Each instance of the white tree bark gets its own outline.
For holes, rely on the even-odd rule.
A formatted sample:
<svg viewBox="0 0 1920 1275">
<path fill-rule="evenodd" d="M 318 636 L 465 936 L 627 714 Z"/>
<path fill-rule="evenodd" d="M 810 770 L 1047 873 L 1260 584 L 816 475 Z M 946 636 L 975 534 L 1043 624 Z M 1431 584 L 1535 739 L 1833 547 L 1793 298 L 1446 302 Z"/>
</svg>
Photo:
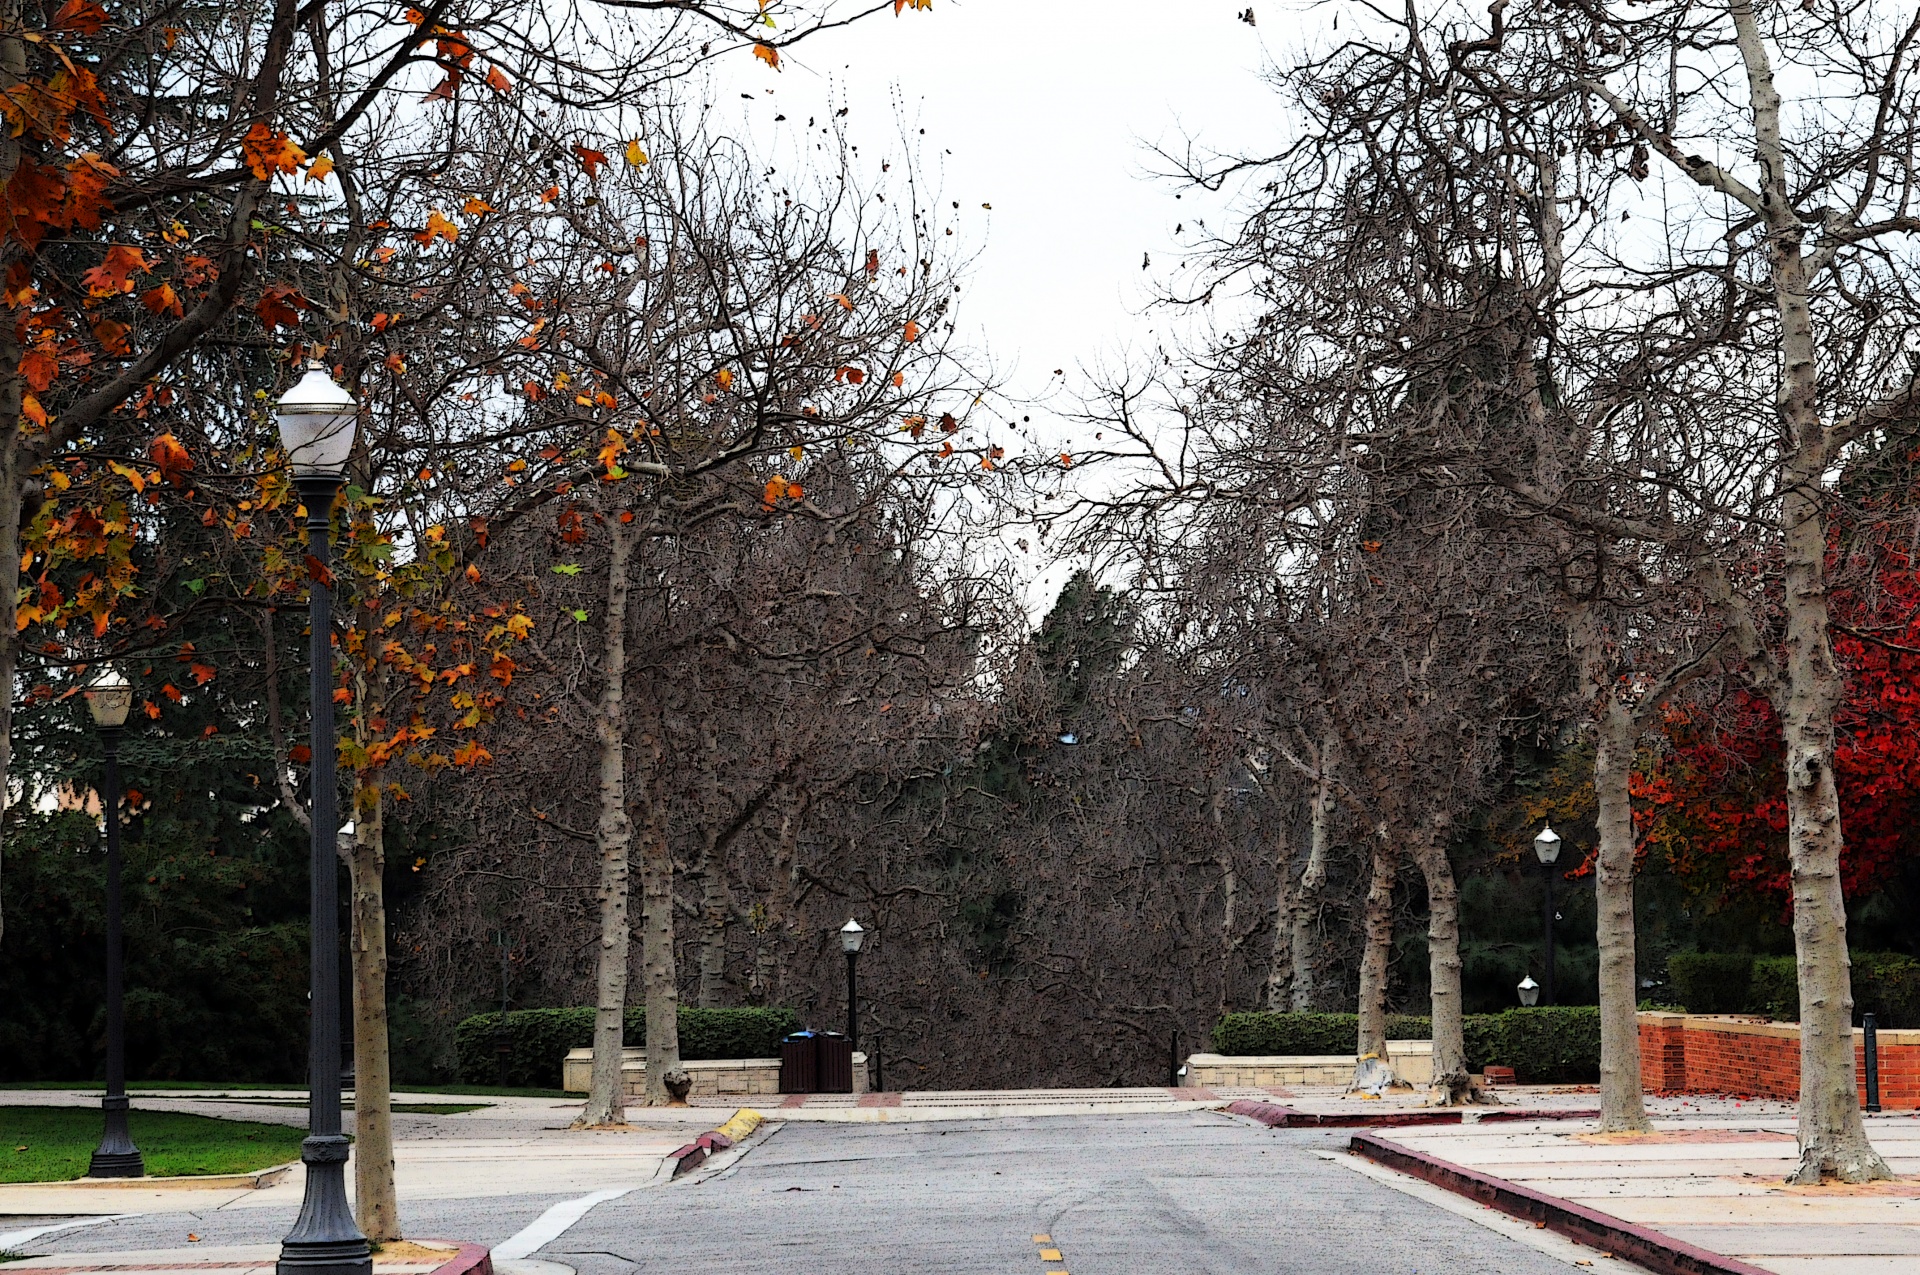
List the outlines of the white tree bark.
<svg viewBox="0 0 1920 1275">
<path fill-rule="evenodd" d="M 1643 1104 L 1637 1005 L 1638 1001 L 1634 893 L 1635 848 L 1630 780 L 1639 727 L 1631 712 L 1609 692 L 1597 732 L 1594 776 L 1599 840 L 1596 880 L 1601 1030 L 1601 1132 L 1645 1132 L 1651 1128 Z"/>
<path fill-rule="evenodd" d="M 1373 1054 L 1386 1064 L 1386 998 L 1393 929 L 1393 893 L 1398 866 L 1396 853 L 1383 837 L 1376 838 L 1364 911 L 1364 945 L 1359 975 L 1358 1024 L 1358 1055 Z"/>
<path fill-rule="evenodd" d="M 1469 1100 L 1472 1093 L 1465 1059 L 1459 940 L 1459 894 L 1446 849 L 1450 822 L 1444 815 L 1434 815 L 1425 820 L 1416 839 L 1414 857 L 1424 879 L 1429 907 L 1428 937 L 1433 1073 L 1429 1097 L 1433 1105 L 1453 1105 Z"/>
<path fill-rule="evenodd" d="M 599 892 L 600 937 L 596 958 L 596 1011 L 589 1096 L 575 1127 L 605 1127 L 625 1124 L 625 1102 L 621 1075 L 630 945 L 629 904 L 632 825 L 628 812 L 625 772 L 626 734 L 624 687 L 629 576 L 634 534 L 616 519 L 607 519 L 610 541 L 606 614 L 603 620 L 604 679 L 595 724 L 600 751 L 599 790 L 600 811 L 595 838 L 602 862 Z"/>
<path fill-rule="evenodd" d="M 353 804 L 355 825 L 350 860 L 354 1073 L 354 1130 L 355 1218 L 362 1232 L 375 1243 L 402 1238 L 395 1179 L 391 1106 L 391 1059 L 386 987 L 388 967 L 384 904 L 384 799 L 378 783 L 358 785 Z"/>
<path fill-rule="evenodd" d="M 1334 807 L 1332 766 L 1335 741 L 1330 735 L 1322 741 L 1316 761 L 1317 774 L 1310 820 L 1309 856 L 1293 900 L 1291 946 L 1293 964 L 1291 1008 L 1299 1013 L 1312 1010 L 1316 1003 L 1316 982 L 1313 958 L 1317 945 L 1313 939 L 1321 893 L 1325 886 Z"/>
</svg>

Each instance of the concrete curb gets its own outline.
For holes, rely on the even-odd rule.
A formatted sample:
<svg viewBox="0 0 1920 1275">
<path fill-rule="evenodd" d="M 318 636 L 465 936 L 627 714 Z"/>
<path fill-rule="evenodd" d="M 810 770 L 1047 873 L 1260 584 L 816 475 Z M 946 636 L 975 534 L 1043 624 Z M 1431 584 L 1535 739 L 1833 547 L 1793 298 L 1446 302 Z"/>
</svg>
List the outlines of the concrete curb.
<svg viewBox="0 0 1920 1275">
<path fill-rule="evenodd" d="M 1660 1275 L 1771 1275 L 1761 1268 L 1699 1248 L 1613 1216 L 1419 1152 L 1374 1134 L 1355 1134 L 1348 1149 L 1361 1156 L 1510 1215 L 1530 1221 L 1580 1243 L 1639 1264 Z"/>
<path fill-rule="evenodd" d="M 1253 1119 L 1270 1127 L 1311 1128 L 1385 1128 L 1468 1123 L 1466 1115 L 1473 1114 L 1477 1122 L 1499 1122 L 1598 1118 L 1598 1109 L 1566 1110 L 1510 1110 L 1486 1111 L 1451 1109 L 1339 1113 L 1310 1113 L 1275 1104 L 1243 1099 L 1227 1105 L 1224 1111 Z"/>
<path fill-rule="evenodd" d="M 129 1190 L 262 1189 L 276 1185 L 288 1175 L 300 1162 L 294 1161 L 256 1171 L 226 1174 L 124 1178 L 85 1178 L 39 1183 L 10 1183 L 6 1185 L 30 1186 L 41 1190 L 64 1189 L 73 1190 L 114 1189 Z"/>
<path fill-rule="evenodd" d="M 702 1133 L 692 1142 L 671 1153 L 667 1158 L 673 1165 L 672 1178 L 676 1178 L 701 1166 L 714 1152 L 727 1149 L 753 1132 L 765 1120 L 761 1113 L 744 1107 L 719 1128 Z M 481 1275 L 492 1275 L 487 1271 Z"/>
<path fill-rule="evenodd" d="M 431 1275 L 495 1275 L 489 1247 L 481 1244 L 452 1241 L 426 1241 L 430 1243 L 458 1243 L 458 1250 L 454 1256 L 433 1271 Z"/>
</svg>

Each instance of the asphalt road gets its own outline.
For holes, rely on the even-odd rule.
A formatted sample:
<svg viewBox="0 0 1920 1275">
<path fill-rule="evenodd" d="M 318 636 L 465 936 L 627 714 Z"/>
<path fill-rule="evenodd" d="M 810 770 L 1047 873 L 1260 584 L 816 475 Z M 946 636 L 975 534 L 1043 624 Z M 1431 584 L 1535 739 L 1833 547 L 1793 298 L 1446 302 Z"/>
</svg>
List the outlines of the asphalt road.
<svg viewBox="0 0 1920 1275">
<path fill-rule="evenodd" d="M 1211 1112 L 1180 1115 L 1017 1119 L 886 1125 L 787 1124 L 734 1164 L 704 1181 L 644 1191 L 602 1204 L 534 1256 L 572 1266 L 583 1275 L 673 1272 L 679 1275 L 954 1275 L 1067 1272 L 1081 1275 L 1575 1275 L 1568 1264 L 1320 1157 L 1345 1145 L 1343 1134 L 1263 1129 Z"/>
</svg>

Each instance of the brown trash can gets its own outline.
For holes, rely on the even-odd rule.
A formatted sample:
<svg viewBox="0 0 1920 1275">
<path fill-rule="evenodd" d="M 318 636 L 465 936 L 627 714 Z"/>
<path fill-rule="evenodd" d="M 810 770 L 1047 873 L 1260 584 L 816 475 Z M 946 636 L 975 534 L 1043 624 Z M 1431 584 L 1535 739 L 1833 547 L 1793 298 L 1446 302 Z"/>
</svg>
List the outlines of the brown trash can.
<svg viewBox="0 0 1920 1275">
<path fill-rule="evenodd" d="M 804 1031 L 785 1038 L 781 1041 L 779 1091 L 784 1094 L 805 1094 L 817 1092 L 818 1058 L 815 1033 Z"/>
<path fill-rule="evenodd" d="M 818 1053 L 817 1072 L 817 1093 L 853 1093 L 853 1076 L 852 1043 L 844 1034 L 826 1031 L 815 1038 Z"/>
</svg>

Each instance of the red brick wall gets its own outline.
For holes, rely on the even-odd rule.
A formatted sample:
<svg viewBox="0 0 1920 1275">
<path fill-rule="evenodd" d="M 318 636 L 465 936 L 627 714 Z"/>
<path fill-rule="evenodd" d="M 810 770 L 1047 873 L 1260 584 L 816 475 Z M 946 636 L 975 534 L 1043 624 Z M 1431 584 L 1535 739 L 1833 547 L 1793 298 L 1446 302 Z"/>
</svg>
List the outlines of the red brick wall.
<svg viewBox="0 0 1920 1275">
<path fill-rule="evenodd" d="M 1654 1091 L 1740 1094 L 1791 1100 L 1799 1094 L 1799 1042 L 1796 1036 L 1703 1026 L 1697 1018 L 1690 1023 L 1676 1015 L 1644 1018 L 1640 1024 L 1643 1088 Z M 1890 1044 L 1883 1036 L 1879 1044 L 1880 1097 L 1884 1110 L 1920 1110 L 1920 1045 Z M 1861 1102 L 1865 1102 L 1863 1046 L 1856 1035 L 1856 1068 Z"/>
</svg>

